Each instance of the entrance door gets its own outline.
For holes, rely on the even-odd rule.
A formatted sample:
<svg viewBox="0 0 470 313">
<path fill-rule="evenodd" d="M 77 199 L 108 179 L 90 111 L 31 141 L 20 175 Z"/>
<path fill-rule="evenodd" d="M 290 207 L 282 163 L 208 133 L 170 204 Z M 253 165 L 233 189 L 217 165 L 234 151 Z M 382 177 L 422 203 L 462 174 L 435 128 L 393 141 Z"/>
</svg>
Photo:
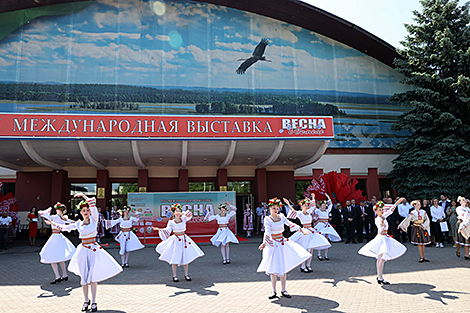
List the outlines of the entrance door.
<svg viewBox="0 0 470 313">
<path fill-rule="evenodd" d="M 243 214 L 246 207 L 246 204 L 250 204 L 253 211 L 253 195 L 251 194 L 236 194 L 236 198 L 237 216 L 237 231 L 243 229 L 243 220 L 244 214 Z"/>
</svg>

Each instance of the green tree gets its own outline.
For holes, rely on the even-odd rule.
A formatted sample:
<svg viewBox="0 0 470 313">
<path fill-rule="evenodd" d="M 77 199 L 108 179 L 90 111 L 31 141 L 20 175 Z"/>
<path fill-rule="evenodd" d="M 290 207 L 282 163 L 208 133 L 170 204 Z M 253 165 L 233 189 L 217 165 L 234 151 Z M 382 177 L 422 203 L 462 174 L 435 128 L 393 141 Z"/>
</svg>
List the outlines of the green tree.
<svg viewBox="0 0 470 313">
<path fill-rule="evenodd" d="M 411 111 L 405 114 L 391 126 L 396 131 L 406 130 L 413 133 L 407 139 L 395 146 L 403 152 L 393 161 L 394 167 L 388 176 L 394 180 L 394 187 L 410 198 L 434 197 L 444 193 L 452 197 L 468 194 L 470 189 L 470 129 L 469 124 L 470 102 L 470 52 L 469 5 L 458 6 L 458 1 L 442 0 L 421 0 L 422 12 L 414 11 L 414 24 L 404 25 L 409 33 L 401 43 L 404 48 L 397 50 L 401 57 L 395 60 L 396 69 L 405 76 L 403 82 L 413 87 L 410 91 L 396 94 L 389 100 L 413 107 Z"/>
</svg>

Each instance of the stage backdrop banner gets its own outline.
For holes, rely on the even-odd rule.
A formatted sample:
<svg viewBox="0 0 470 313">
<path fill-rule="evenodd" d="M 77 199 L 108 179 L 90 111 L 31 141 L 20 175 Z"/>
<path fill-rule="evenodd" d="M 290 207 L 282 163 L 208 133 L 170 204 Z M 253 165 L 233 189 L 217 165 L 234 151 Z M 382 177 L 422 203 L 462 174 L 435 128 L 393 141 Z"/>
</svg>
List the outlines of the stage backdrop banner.
<svg viewBox="0 0 470 313">
<path fill-rule="evenodd" d="M 190 236 L 213 236 L 219 227 L 216 221 L 208 222 L 204 221 L 205 211 L 214 214 L 219 214 L 218 206 L 223 203 L 227 203 L 234 206 L 236 199 L 234 190 L 227 192 L 198 192 L 148 193 L 128 193 L 128 204 L 134 211 L 140 213 L 140 219 L 138 225 L 133 226 L 137 231 L 136 233 L 138 237 L 143 238 L 157 238 L 159 232 L 153 231 L 152 226 L 161 228 L 165 228 L 172 214 L 170 209 L 173 204 L 178 203 L 182 205 L 184 211 L 192 211 L 193 217 L 187 224 L 187 228 L 186 233 Z M 230 219 L 229 227 L 236 235 L 236 219 L 235 216 Z"/>
</svg>

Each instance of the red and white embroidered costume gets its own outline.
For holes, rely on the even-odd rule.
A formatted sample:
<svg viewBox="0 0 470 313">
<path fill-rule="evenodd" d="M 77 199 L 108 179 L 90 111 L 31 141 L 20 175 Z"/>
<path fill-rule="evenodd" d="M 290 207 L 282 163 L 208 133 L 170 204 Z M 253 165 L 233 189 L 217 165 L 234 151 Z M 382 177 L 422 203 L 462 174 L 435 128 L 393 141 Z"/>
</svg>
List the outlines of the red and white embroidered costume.
<svg viewBox="0 0 470 313">
<path fill-rule="evenodd" d="M 328 208 L 324 211 L 318 208 L 314 207 L 314 211 L 312 213 L 317 216 L 316 224 L 314 230 L 321 235 L 328 235 L 328 239 L 334 242 L 338 242 L 341 241 L 341 237 L 339 235 L 329 222 L 329 213 L 331 212 L 333 205 L 331 201 L 332 200 L 328 200 Z"/>
<path fill-rule="evenodd" d="M 287 219 L 283 214 L 279 214 L 280 220 L 275 222 L 270 215 L 264 218 L 264 223 L 265 229 L 264 240 L 265 248 L 263 249 L 262 260 L 256 272 L 264 272 L 268 275 L 284 276 L 287 273 L 311 257 L 311 254 L 299 244 L 291 240 L 284 238 L 282 234 L 284 230 L 284 225 L 290 226 L 291 230 L 299 231 L 300 227 L 297 225 L 287 220 Z"/>
<path fill-rule="evenodd" d="M 210 239 L 213 245 L 218 247 L 220 244 L 225 245 L 228 243 L 240 243 L 236 237 L 233 233 L 228 226 L 230 218 L 236 215 L 236 207 L 230 205 L 231 211 L 224 216 L 219 215 L 214 215 L 210 214 L 206 215 L 205 219 L 210 222 L 216 220 L 219 226 L 219 227 L 215 235 Z"/>
<path fill-rule="evenodd" d="M 52 224 L 51 227 L 52 231 L 52 235 L 47 241 L 41 250 L 39 254 L 41 258 L 39 262 L 47 264 L 59 263 L 64 262 L 70 260 L 76 251 L 76 249 L 69 239 L 64 236 L 60 231 L 58 226 Z M 58 215 L 50 215 L 52 208 L 48 208 L 47 210 L 38 212 L 42 217 L 61 225 L 70 224 L 75 222 L 68 219 L 64 220 Z"/>
<path fill-rule="evenodd" d="M 160 255 L 159 259 L 170 264 L 183 265 L 187 265 L 199 257 L 203 257 L 204 253 L 190 237 L 185 234 L 186 228 L 186 224 L 192 217 L 192 213 L 189 211 L 185 211 L 181 217 L 182 221 L 177 223 L 173 219 L 168 221 L 167 227 L 159 232 L 159 236 L 163 241 L 156 246 L 156 250 Z M 171 235 L 172 231 L 174 235 Z"/>
<path fill-rule="evenodd" d="M 387 235 L 388 227 L 387 217 L 391 215 L 396 207 L 394 204 L 390 209 L 383 214 L 382 217 L 377 216 L 375 219 L 375 223 L 377 227 L 378 232 L 375 238 L 363 246 L 358 252 L 359 254 L 370 257 L 378 258 L 379 255 L 382 255 L 382 259 L 386 261 L 395 259 L 403 255 L 406 251 L 406 247 L 393 238 Z"/>
<path fill-rule="evenodd" d="M 252 231 L 253 229 L 253 211 L 250 209 L 252 208 L 248 208 L 244 210 L 244 217 L 243 230 Z"/>
<path fill-rule="evenodd" d="M 116 226 L 114 225 L 120 224 L 121 231 L 119 233 L 114 239 L 120 244 L 120 250 L 119 254 L 123 255 L 127 252 L 129 252 L 141 249 L 145 247 L 131 229 L 133 224 L 139 222 L 139 217 L 129 217 L 128 221 L 122 217 L 118 218 L 120 219 L 114 220 L 106 220 L 106 228 L 110 228 Z"/>
<path fill-rule="evenodd" d="M 301 222 L 303 226 L 302 227 L 311 232 L 307 236 L 300 232 L 295 232 L 289 239 L 299 244 L 306 249 L 312 249 L 322 250 L 331 247 L 331 245 L 327 239 L 323 236 L 318 233 L 312 226 L 312 214 L 316 208 L 315 206 L 310 206 L 305 214 L 301 211 L 297 211 L 293 209 L 290 210 L 288 216 L 289 219 L 294 219 L 298 218 Z"/>
<path fill-rule="evenodd" d="M 86 285 L 92 283 L 97 283 L 110 278 L 118 274 L 122 271 L 121 267 L 109 253 L 103 249 L 100 245 L 96 243 L 98 217 L 98 212 L 96 206 L 96 202 L 95 198 L 89 198 L 87 201 L 89 205 L 91 213 L 89 220 L 89 224 L 84 225 L 83 221 L 76 221 L 75 223 L 68 225 L 58 227 L 63 231 L 67 231 L 78 230 L 80 239 L 82 239 L 82 243 L 78 245 L 76 252 L 73 256 L 69 263 L 68 270 L 81 277 L 81 285 Z"/>
</svg>

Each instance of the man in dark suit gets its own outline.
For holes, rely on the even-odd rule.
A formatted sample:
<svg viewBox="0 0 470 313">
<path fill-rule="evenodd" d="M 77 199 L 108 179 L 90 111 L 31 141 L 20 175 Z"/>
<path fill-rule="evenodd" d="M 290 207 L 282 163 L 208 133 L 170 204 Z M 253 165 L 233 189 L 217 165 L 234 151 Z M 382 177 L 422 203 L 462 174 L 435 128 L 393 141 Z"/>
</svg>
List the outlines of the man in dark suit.
<svg viewBox="0 0 470 313">
<path fill-rule="evenodd" d="M 356 243 L 355 239 L 354 238 L 355 222 L 357 214 L 357 210 L 351 206 L 351 201 L 347 199 L 346 203 L 346 207 L 347 208 L 343 209 L 344 224 L 346 228 L 347 235 L 346 236 L 347 238 L 345 243 L 347 244 L 351 242 L 352 240 L 352 243 Z"/>
<path fill-rule="evenodd" d="M 363 242 L 363 236 L 364 230 L 366 235 L 366 239 L 369 238 L 369 230 L 365 227 L 366 223 L 366 219 L 368 215 L 366 208 L 365 200 L 361 200 L 358 206 L 356 206 L 357 210 L 356 229 L 357 242 L 361 243 Z"/>
<path fill-rule="evenodd" d="M 369 233 L 369 237 L 367 237 L 368 242 L 369 241 L 375 237 L 377 233 L 377 229 L 375 223 L 375 213 L 373 209 L 375 204 L 376 204 L 376 197 L 372 195 L 370 202 L 366 205 L 366 209 L 367 215 L 365 221 L 366 234 L 367 232 Z"/>
<path fill-rule="evenodd" d="M 343 215 L 342 211 L 343 211 L 342 205 L 340 202 L 336 201 L 336 203 L 334 207 L 331 211 L 329 215 L 329 219 L 330 223 L 336 231 L 341 238 L 342 242 L 344 237 L 343 231 L 344 227 L 343 222 Z"/>
</svg>

